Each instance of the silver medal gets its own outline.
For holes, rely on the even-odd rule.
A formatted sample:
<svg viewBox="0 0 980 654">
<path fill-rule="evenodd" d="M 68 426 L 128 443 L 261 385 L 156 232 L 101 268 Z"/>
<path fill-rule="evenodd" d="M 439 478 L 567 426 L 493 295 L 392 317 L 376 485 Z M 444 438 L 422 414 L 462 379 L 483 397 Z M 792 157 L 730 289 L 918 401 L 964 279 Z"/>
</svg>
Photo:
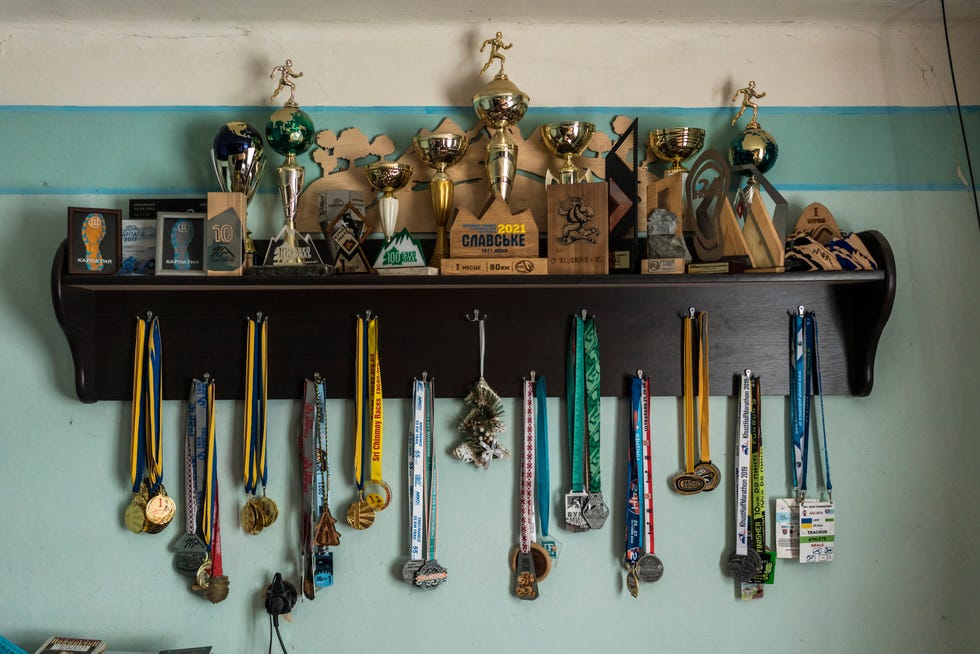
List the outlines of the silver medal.
<svg viewBox="0 0 980 654">
<path fill-rule="evenodd" d="M 424 563 L 422 560 L 409 560 L 403 565 L 402 572 L 402 577 L 405 582 L 411 585 L 415 584 L 416 575 Z"/>
<path fill-rule="evenodd" d="M 728 570 L 732 577 L 739 581 L 746 582 L 750 581 L 763 570 L 763 563 L 761 557 L 757 551 L 753 549 L 749 549 L 746 555 L 732 554 L 728 562 Z"/>
<path fill-rule="evenodd" d="M 184 533 L 181 537 L 174 545 L 172 549 L 175 553 L 174 564 L 175 569 L 182 574 L 193 577 L 204 562 L 207 556 L 207 548 L 203 541 L 195 534 Z"/>
<path fill-rule="evenodd" d="M 585 521 L 590 529 L 601 529 L 609 515 L 609 508 L 605 503 L 601 492 L 589 493 L 582 515 Z"/>
<path fill-rule="evenodd" d="M 424 562 L 416 574 L 414 584 L 426 590 L 435 589 L 447 579 L 447 570 L 443 567 L 434 559 Z"/>
<path fill-rule="evenodd" d="M 590 528 L 583 514 L 583 510 L 587 504 L 588 496 L 585 492 L 571 492 L 566 494 L 565 499 L 565 519 L 566 527 L 569 531 L 578 532 L 586 531 Z"/>
<path fill-rule="evenodd" d="M 636 573 L 639 579 L 644 582 L 654 582 L 660 579 L 663 574 L 663 565 L 660 559 L 655 554 L 649 553 L 644 553 L 636 563 Z"/>
</svg>

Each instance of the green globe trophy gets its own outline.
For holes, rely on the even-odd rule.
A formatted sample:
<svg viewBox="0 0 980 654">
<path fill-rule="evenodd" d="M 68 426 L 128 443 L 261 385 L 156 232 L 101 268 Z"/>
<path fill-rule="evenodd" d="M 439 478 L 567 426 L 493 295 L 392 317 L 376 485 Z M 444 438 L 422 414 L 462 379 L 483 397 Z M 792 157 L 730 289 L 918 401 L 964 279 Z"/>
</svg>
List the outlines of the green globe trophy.
<svg viewBox="0 0 980 654">
<path fill-rule="evenodd" d="M 295 219 L 305 174 L 304 168 L 296 162 L 296 156 L 305 152 L 310 148 L 315 135 L 315 128 L 309 115 L 299 107 L 294 98 L 296 84 L 291 80 L 304 75 L 292 71 L 292 61 L 288 58 L 285 63 L 274 68 L 270 77 L 280 76 L 277 86 L 270 99 L 274 99 L 287 86 L 290 90 L 290 96 L 283 106 L 272 114 L 266 124 L 266 139 L 272 149 L 286 157 L 285 162 L 277 168 L 280 197 L 286 221 L 279 233 L 270 243 L 264 261 L 265 266 L 301 266 L 314 265 L 322 267 L 323 263 L 310 236 L 299 233 L 295 228 Z"/>
<path fill-rule="evenodd" d="M 752 117 L 742 132 L 735 136 L 729 147 L 729 165 L 734 166 L 753 164 L 760 173 L 766 173 L 774 164 L 778 155 L 778 146 L 773 136 L 762 128 L 757 119 L 759 106 L 752 100 L 766 97 L 766 92 L 757 93 L 755 81 L 750 81 L 747 87 L 737 90 L 732 98 L 732 103 L 742 94 L 741 107 L 730 123 L 733 127 L 747 109 L 752 108 Z M 743 197 L 750 205 L 758 182 L 753 174 L 746 171 L 739 171 L 749 177 Z"/>
</svg>

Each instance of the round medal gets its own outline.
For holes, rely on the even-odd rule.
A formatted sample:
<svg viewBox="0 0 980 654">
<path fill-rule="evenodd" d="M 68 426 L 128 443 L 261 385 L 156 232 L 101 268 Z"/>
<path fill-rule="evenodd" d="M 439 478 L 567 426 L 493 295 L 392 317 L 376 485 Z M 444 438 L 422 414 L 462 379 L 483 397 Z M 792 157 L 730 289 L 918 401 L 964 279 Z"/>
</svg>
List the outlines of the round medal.
<svg viewBox="0 0 980 654">
<path fill-rule="evenodd" d="M 124 521 L 127 528 L 134 533 L 140 533 L 146 530 L 147 525 L 145 512 L 144 508 L 145 504 L 141 503 L 136 495 L 124 511 Z"/>
<path fill-rule="evenodd" d="M 278 508 L 275 502 L 266 496 L 260 498 L 256 498 L 254 504 L 257 514 L 260 518 L 262 527 L 269 527 L 275 522 L 278 517 Z"/>
<path fill-rule="evenodd" d="M 412 585 L 415 585 L 415 578 L 417 573 L 424 563 L 422 560 L 410 560 L 405 562 L 402 569 L 402 577 L 405 582 Z"/>
<path fill-rule="evenodd" d="M 529 551 L 533 564 L 535 577 L 536 581 L 543 581 L 550 573 L 552 565 L 552 560 L 546 549 L 536 542 L 531 542 Z M 517 571 L 518 558 L 520 554 L 520 547 L 514 549 L 512 557 L 511 566 L 513 570 Z"/>
<path fill-rule="evenodd" d="M 649 553 L 645 553 L 639 559 L 636 564 L 636 573 L 639 579 L 644 582 L 654 582 L 660 579 L 663 573 L 663 565 L 660 559 L 655 554 Z"/>
<path fill-rule="evenodd" d="M 605 504 L 601 492 L 589 493 L 586 504 L 582 511 L 582 516 L 586 523 L 590 529 L 601 529 L 609 515 L 609 507 Z M 537 579 L 541 580 L 540 575 Z"/>
<path fill-rule="evenodd" d="M 365 500 L 375 512 L 382 511 L 389 505 L 392 495 L 390 487 L 384 480 L 370 480 L 365 485 Z"/>
<path fill-rule="evenodd" d="M 161 492 L 153 496 L 147 503 L 145 511 L 146 518 L 151 524 L 164 527 L 170 523 L 174 516 L 176 511 L 176 505 L 173 499 L 168 496 L 161 489 Z"/>
<path fill-rule="evenodd" d="M 209 555 L 198 569 L 195 575 L 195 583 L 192 589 L 196 591 L 205 591 L 209 588 L 211 579 L 212 561 Z"/>
<path fill-rule="evenodd" d="M 256 535 L 262 531 L 263 527 L 263 520 L 258 508 L 255 504 L 255 498 L 249 498 L 241 510 L 240 516 L 242 528 L 247 534 Z"/>
<path fill-rule="evenodd" d="M 720 484 L 721 473 L 717 466 L 710 461 L 700 461 L 695 465 L 694 474 L 702 478 L 704 482 L 703 492 L 708 492 L 715 489 Z"/>
<path fill-rule="evenodd" d="M 371 526 L 375 519 L 375 511 L 368 502 L 363 499 L 358 499 L 349 508 L 347 514 L 347 521 L 350 526 L 358 530 L 364 530 Z"/>
<path fill-rule="evenodd" d="M 427 590 L 434 589 L 447 580 L 447 570 L 443 567 L 434 559 L 424 562 L 416 574 L 414 581 L 415 585 Z"/>
<path fill-rule="evenodd" d="M 732 554 L 728 562 L 728 571 L 737 581 L 748 582 L 763 570 L 763 563 L 761 557 L 757 551 L 753 549 L 749 549 L 746 555 Z"/>
<path fill-rule="evenodd" d="M 210 577 L 208 582 L 209 584 L 205 590 L 204 597 L 214 604 L 218 603 L 226 599 L 229 593 L 229 582 L 228 577 L 224 575 L 214 577 Z"/>
<path fill-rule="evenodd" d="M 705 482 L 704 478 L 692 473 L 684 472 L 678 474 L 673 478 L 672 482 L 673 489 L 680 494 L 691 495 L 704 491 Z"/>
</svg>

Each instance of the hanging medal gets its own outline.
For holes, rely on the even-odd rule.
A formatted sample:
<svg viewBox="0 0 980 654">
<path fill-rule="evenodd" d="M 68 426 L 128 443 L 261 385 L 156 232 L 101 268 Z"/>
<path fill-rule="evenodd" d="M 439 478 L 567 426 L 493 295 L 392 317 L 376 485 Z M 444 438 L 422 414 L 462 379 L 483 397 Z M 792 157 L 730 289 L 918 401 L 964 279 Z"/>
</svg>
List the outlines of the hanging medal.
<svg viewBox="0 0 980 654">
<path fill-rule="evenodd" d="M 539 542 L 555 566 L 561 550 L 561 544 L 550 532 L 550 465 L 549 461 L 547 395 L 545 377 L 540 375 L 535 382 L 536 407 L 535 436 L 535 482 L 538 523 L 541 535 Z"/>
<path fill-rule="evenodd" d="M 745 600 L 762 599 L 764 595 L 764 584 L 773 584 L 774 574 L 775 552 L 768 550 L 766 543 L 766 506 L 767 500 L 765 492 L 764 465 L 761 422 L 761 379 L 757 376 L 751 380 L 750 419 L 751 448 L 750 501 L 751 512 L 749 520 L 749 547 L 757 551 L 762 562 L 762 570 L 750 581 L 741 583 L 741 599 Z"/>
<path fill-rule="evenodd" d="M 244 439 L 244 476 L 245 488 L 248 498 L 240 513 L 242 529 L 247 533 L 255 535 L 273 524 L 278 516 L 278 507 L 266 494 L 268 472 L 267 467 L 267 437 L 268 327 L 268 319 L 259 311 L 255 319 L 247 318 L 245 416 L 243 433 Z M 262 497 L 256 495 L 260 482 L 262 487 Z"/>
<path fill-rule="evenodd" d="M 515 594 L 520 600 L 535 600 L 539 596 L 537 582 L 545 579 L 549 574 L 552 562 L 548 553 L 536 540 L 535 492 L 537 417 L 534 405 L 535 389 L 535 374 L 532 370 L 531 378 L 523 380 L 523 430 L 522 467 L 519 482 L 519 543 L 512 560 L 512 567 L 515 572 Z"/>
<path fill-rule="evenodd" d="M 586 313 L 583 309 L 582 317 L 585 321 L 584 337 L 580 347 L 584 349 L 576 353 L 584 358 L 587 440 L 587 473 L 588 497 L 582 515 L 590 529 L 601 529 L 609 516 L 609 509 L 604 500 L 601 489 L 600 468 L 601 459 L 600 452 L 601 403 L 600 390 L 600 358 L 596 319 L 594 315 L 586 319 Z"/>
<path fill-rule="evenodd" d="M 384 510 L 391 501 L 391 488 L 383 479 L 383 402 L 379 345 L 379 319 L 368 310 L 365 317 L 358 316 L 356 325 L 355 406 L 355 428 L 354 473 L 357 498 L 348 509 L 347 520 L 354 529 L 365 530 L 373 524 L 377 512 Z"/>
<path fill-rule="evenodd" d="M 204 501 L 208 440 L 208 399 L 207 399 L 209 375 L 205 374 L 204 381 L 197 379 L 192 380 L 187 408 L 187 427 L 185 435 L 185 532 L 171 549 L 175 552 L 174 566 L 180 573 L 193 577 L 206 558 L 207 548 L 199 534 L 199 515 Z"/>
<path fill-rule="evenodd" d="M 801 468 L 799 490 L 799 562 L 806 563 L 829 562 L 833 560 L 835 545 L 835 507 L 832 497 L 832 487 L 819 357 L 817 322 L 815 312 L 805 312 L 804 327 L 806 341 L 807 361 L 812 371 L 808 377 L 815 394 L 819 395 L 821 424 L 820 431 L 823 436 L 822 448 L 824 456 L 823 474 L 827 495 L 826 499 L 806 499 L 809 443 L 809 429 L 803 435 Z M 814 441 L 819 443 L 819 436 Z"/>
<path fill-rule="evenodd" d="M 481 317 L 479 310 L 474 310 L 473 317 L 466 317 L 469 321 L 478 323 L 479 332 L 479 378 L 476 384 L 471 387 L 464 401 L 469 409 L 457 428 L 463 435 L 463 442 L 453 450 L 454 457 L 462 461 L 471 463 L 486 470 L 492 460 L 510 456 L 510 452 L 500 442 L 497 436 L 507 430 L 502 418 L 503 410 L 501 399 L 485 380 L 484 371 L 486 337 L 485 333 L 486 313 Z"/>
<path fill-rule="evenodd" d="M 736 437 L 735 478 L 735 521 L 736 527 L 735 552 L 730 556 L 727 567 L 730 574 L 739 582 L 749 582 L 764 569 L 762 560 L 758 552 L 749 546 L 749 512 L 751 469 L 751 395 L 752 379 L 751 370 L 746 369 L 740 377 L 738 412 Z"/>
<path fill-rule="evenodd" d="M 162 397 L 162 346 L 159 319 L 148 312 L 146 321 L 139 317 L 136 332 L 136 346 L 134 352 L 134 380 L 131 433 L 131 479 L 134 495 L 124 514 L 125 526 L 135 533 L 160 533 L 172 520 L 176 512 L 176 505 L 163 486 L 164 472 L 162 454 L 161 405 Z"/>
<path fill-rule="evenodd" d="M 696 323 L 698 335 L 697 343 L 698 363 L 697 385 L 698 402 L 699 440 L 700 444 L 699 459 L 694 468 L 694 473 L 704 479 L 705 484 L 702 491 L 707 492 L 713 490 L 719 485 L 721 476 L 718 467 L 711 461 L 710 450 L 709 403 L 710 387 L 708 361 L 709 357 L 708 334 L 708 314 L 703 311 L 698 313 Z"/>
<path fill-rule="evenodd" d="M 629 451 L 627 471 L 626 540 L 625 564 L 627 569 L 626 586 L 633 598 L 638 596 L 640 582 L 654 582 L 660 579 L 663 573 L 663 564 L 655 552 L 653 505 L 650 400 L 650 381 L 639 369 L 636 376 L 631 379 L 631 441 Z"/>
<path fill-rule="evenodd" d="M 214 420 L 215 388 L 214 379 L 206 379 L 207 388 L 206 395 L 207 444 L 205 462 L 205 480 L 201 522 L 203 539 L 207 547 L 207 557 L 198 569 L 192 590 L 203 593 L 205 598 L 214 603 L 222 601 L 227 597 L 229 589 L 229 579 L 223 574 L 220 527 L 216 449 Z"/>
<path fill-rule="evenodd" d="M 330 485 L 325 398 L 325 381 L 316 373 L 313 380 L 305 379 L 304 387 L 303 425 L 299 443 L 302 487 L 302 504 L 300 537 L 302 557 L 301 568 L 301 585 L 305 598 L 315 599 L 316 588 L 328 587 L 333 584 L 333 555 L 329 548 L 340 544 L 340 536 L 335 527 L 336 520 L 329 511 L 329 489 Z"/>
<path fill-rule="evenodd" d="M 776 499 L 776 557 L 797 559 L 799 555 L 799 502 L 801 497 L 800 482 L 802 475 L 804 435 L 809 431 L 810 394 L 811 390 L 806 357 L 807 351 L 805 325 L 805 307 L 801 304 L 796 311 L 790 314 L 789 325 L 790 377 L 790 423 L 791 443 L 793 454 L 793 497 Z"/>
<path fill-rule="evenodd" d="M 416 392 L 421 392 L 423 411 L 424 455 L 422 460 L 413 460 L 412 478 L 417 466 L 426 466 L 423 485 L 425 506 L 424 520 L 425 548 L 424 561 L 415 576 L 413 584 L 426 590 L 435 589 L 447 580 L 447 570 L 437 561 L 438 503 L 438 477 L 437 462 L 433 442 L 434 380 L 427 378 L 427 373 L 423 373 L 422 381 L 416 381 Z"/>
<path fill-rule="evenodd" d="M 680 494 L 691 495 L 701 492 L 705 489 L 705 478 L 696 473 L 694 448 L 695 444 L 694 431 L 695 427 L 694 416 L 694 380 L 693 361 L 695 348 L 693 334 L 694 323 L 696 312 L 692 306 L 687 314 L 682 314 L 683 386 L 684 420 L 685 436 L 684 448 L 685 452 L 685 470 L 675 475 L 672 481 L 672 488 Z"/>
</svg>

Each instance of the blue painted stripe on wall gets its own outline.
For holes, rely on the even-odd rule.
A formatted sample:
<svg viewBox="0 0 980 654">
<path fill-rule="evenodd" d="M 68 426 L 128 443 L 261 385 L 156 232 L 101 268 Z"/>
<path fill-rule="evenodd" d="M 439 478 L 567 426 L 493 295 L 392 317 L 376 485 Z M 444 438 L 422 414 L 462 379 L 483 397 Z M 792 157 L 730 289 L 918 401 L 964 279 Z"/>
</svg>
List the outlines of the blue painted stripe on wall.
<svg viewBox="0 0 980 654">
<path fill-rule="evenodd" d="M 215 188 L 208 152 L 215 130 L 227 120 L 243 120 L 262 128 L 270 107 L 153 107 L 9 106 L 0 107 L 0 123 L 7 138 L 6 156 L 0 159 L 0 194 L 91 194 L 172 195 L 201 194 Z M 943 191 L 967 189 L 959 176 L 967 170 L 954 107 L 763 107 L 760 113 L 761 124 L 778 139 L 781 155 L 768 177 L 782 190 Z M 737 130 L 729 125 L 732 107 L 693 108 L 533 107 L 521 125 L 525 137 L 541 123 L 572 118 L 591 121 L 608 133 L 610 120 L 616 115 L 639 116 L 641 139 L 653 128 L 683 125 L 704 127 L 708 134 L 706 146 L 725 152 Z M 306 107 L 318 129 L 341 130 L 355 125 L 370 137 L 385 133 L 396 143 L 396 156 L 406 149 L 419 128 L 435 129 L 445 116 L 467 130 L 477 122 L 471 107 Z M 970 106 L 965 113 L 972 151 L 980 154 L 980 106 Z M 323 174 L 308 153 L 299 157 L 310 182 Z M 272 175 L 266 175 L 260 192 L 275 193 Z M 268 164 L 274 168 L 283 158 L 269 151 Z"/>
</svg>

